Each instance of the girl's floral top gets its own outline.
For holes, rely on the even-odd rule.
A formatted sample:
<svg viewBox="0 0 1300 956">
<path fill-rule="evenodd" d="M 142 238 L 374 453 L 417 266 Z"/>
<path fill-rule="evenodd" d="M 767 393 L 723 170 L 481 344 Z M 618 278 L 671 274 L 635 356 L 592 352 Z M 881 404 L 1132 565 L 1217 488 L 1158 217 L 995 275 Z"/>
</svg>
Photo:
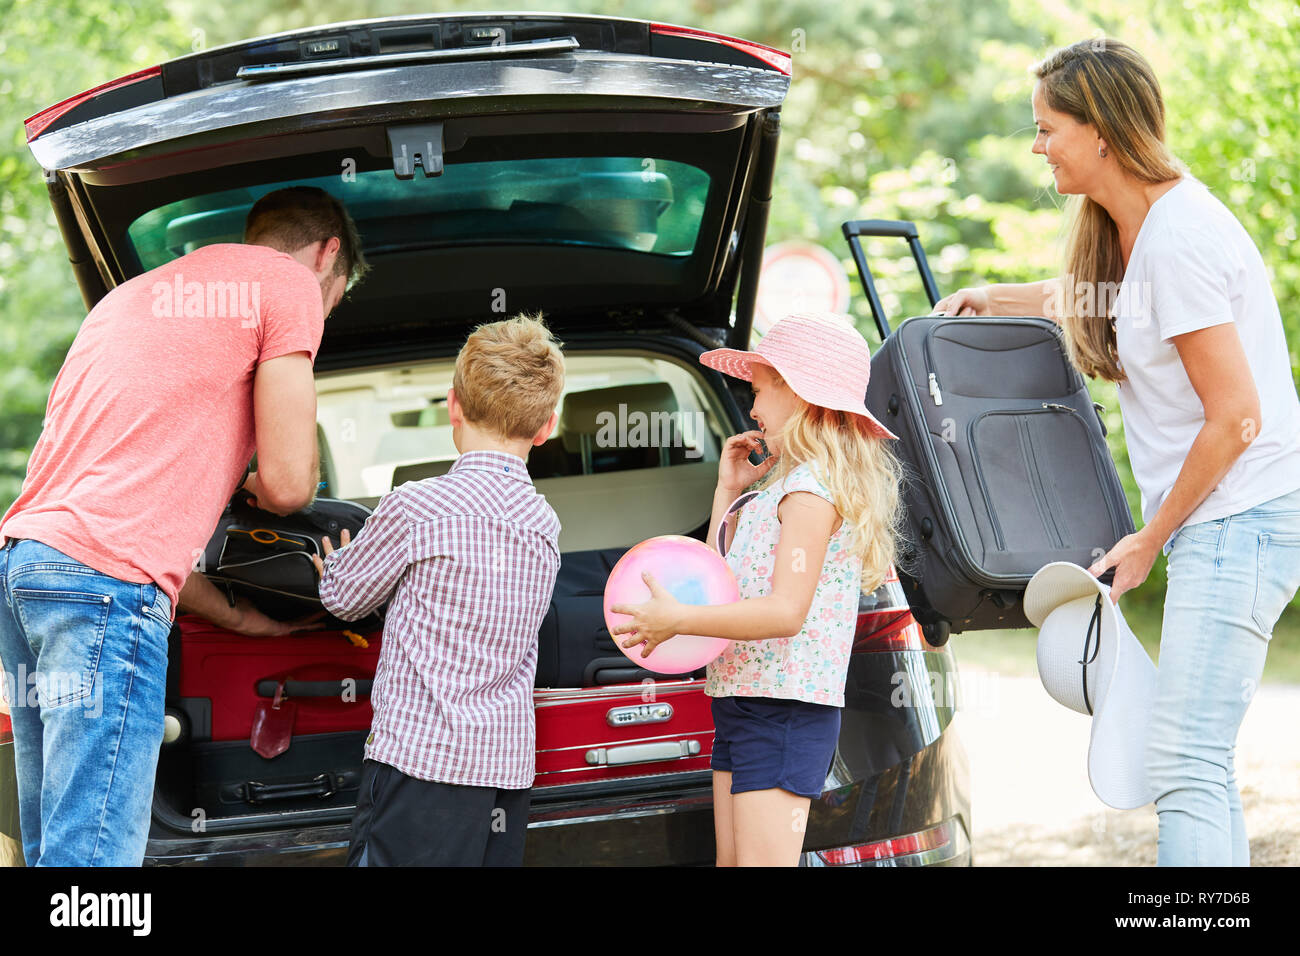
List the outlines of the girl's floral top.
<svg viewBox="0 0 1300 956">
<path fill-rule="evenodd" d="M 816 591 L 801 632 L 788 638 L 731 642 L 725 651 L 707 667 L 705 693 L 711 697 L 744 696 L 783 698 L 842 707 L 847 670 L 854 637 L 860 590 L 861 559 L 846 548 L 853 529 L 844 521 L 830 539 Z M 806 490 L 833 502 L 829 492 L 808 463 L 801 463 L 780 482 L 775 482 L 753 496 L 741 509 L 732 543 L 724 557 L 737 579 L 743 600 L 771 594 L 773 569 L 781 527 L 776 508 L 787 493 Z"/>
</svg>

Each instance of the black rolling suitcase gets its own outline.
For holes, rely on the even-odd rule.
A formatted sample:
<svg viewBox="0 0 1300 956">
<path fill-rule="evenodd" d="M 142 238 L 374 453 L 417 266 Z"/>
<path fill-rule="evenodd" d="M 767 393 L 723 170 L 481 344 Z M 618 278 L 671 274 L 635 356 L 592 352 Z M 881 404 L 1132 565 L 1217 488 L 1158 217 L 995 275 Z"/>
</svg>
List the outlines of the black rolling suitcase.
<svg viewBox="0 0 1300 956">
<path fill-rule="evenodd" d="M 1051 561 L 1070 561 L 1087 567 L 1135 527 L 1106 442 L 1105 429 L 1082 376 L 1070 365 L 1058 327 L 1049 318 L 924 316 L 907 319 L 891 334 L 859 240 L 868 235 L 907 239 L 932 306 L 939 297 L 913 222 L 875 220 L 844 223 L 843 232 L 850 245 L 883 342 L 872 361 L 866 407 L 900 438 L 894 449 L 905 464 L 906 535 L 898 570 L 914 614 L 932 643 L 943 643 L 951 631 L 1028 627 L 1021 599 L 1032 574 Z"/>
</svg>

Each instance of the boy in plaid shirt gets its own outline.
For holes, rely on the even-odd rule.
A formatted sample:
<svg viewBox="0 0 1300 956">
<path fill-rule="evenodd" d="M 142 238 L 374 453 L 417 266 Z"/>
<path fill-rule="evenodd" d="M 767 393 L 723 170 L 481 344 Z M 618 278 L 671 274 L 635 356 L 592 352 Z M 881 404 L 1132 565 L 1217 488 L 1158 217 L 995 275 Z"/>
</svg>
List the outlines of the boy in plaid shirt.
<svg viewBox="0 0 1300 956">
<path fill-rule="evenodd" d="M 539 625 L 548 610 L 559 563 L 559 518 L 532 483 L 525 461 L 529 449 L 546 441 L 554 428 L 565 374 L 560 345 L 537 317 L 519 316 L 476 328 L 459 354 L 447 403 L 459 458 L 445 475 L 407 483 L 385 495 L 356 537 L 317 560 L 323 606 L 343 620 L 357 620 L 391 597 L 371 698 L 374 709 L 348 857 L 348 865 L 521 865 L 535 758 L 533 694 Z"/>
</svg>

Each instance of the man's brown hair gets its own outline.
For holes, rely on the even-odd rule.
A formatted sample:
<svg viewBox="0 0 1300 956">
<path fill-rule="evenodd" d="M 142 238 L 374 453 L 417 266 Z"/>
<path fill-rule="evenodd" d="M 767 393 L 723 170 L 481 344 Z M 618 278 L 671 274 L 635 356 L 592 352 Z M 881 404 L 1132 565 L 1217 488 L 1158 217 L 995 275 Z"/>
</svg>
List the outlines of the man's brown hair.
<svg viewBox="0 0 1300 956">
<path fill-rule="evenodd" d="M 544 325 L 539 314 L 521 314 L 509 319 L 478 326 L 468 338 L 457 358 L 453 378 L 453 387 L 467 419 L 472 424 L 508 439 L 531 439 L 547 422 L 557 407 L 564 387 L 565 369 L 560 343 Z"/>
<path fill-rule="evenodd" d="M 341 201 L 323 189 L 306 186 L 293 186 L 267 193 L 255 203 L 247 216 L 244 233 L 244 243 L 265 245 L 290 253 L 314 243 L 338 236 L 340 245 L 333 272 L 346 277 L 351 282 L 359 280 L 369 268 L 364 258 L 361 242 L 355 224 Z"/>
</svg>

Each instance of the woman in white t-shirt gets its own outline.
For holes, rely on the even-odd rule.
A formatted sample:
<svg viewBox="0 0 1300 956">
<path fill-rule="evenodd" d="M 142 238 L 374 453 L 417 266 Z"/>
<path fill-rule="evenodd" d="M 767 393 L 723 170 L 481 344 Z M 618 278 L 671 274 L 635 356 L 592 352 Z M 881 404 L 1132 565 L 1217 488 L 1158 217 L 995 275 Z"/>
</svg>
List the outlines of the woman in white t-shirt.
<svg viewBox="0 0 1300 956">
<path fill-rule="evenodd" d="M 1085 374 L 1117 383 L 1131 465 L 1142 495 L 1143 529 L 1119 541 L 1089 569 L 1097 576 L 1114 567 L 1113 600 L 1145 581 L 1162 547 L 1169 559 L 1155 707 L 1147 747 L 1147 769 L 1159 818 L 1158 862 L 1162 865 L 1249 865 L 1249 848 L 1232 764 L 1237 730 L 1260 678 L 1274 625 L 1300 585 L 1300 407 L 1278 307 L 1258 250 L 1234 216 L 1166 148 L 1160 87 L 1148 63 L 1126 44 L 1107 39 L 1082 41 L 1054 53 L 1036 66 L 1032 104 L 1038 131 L 1032 151 L 1046 157 L 1059 193 L 1074 195 L 1064 277 L 1039 282 L 964 289 L 938 302 L 935 311 L 955 315 L 1048 315 L 1061 324 L 1072 362 Z"/>
</svg>

